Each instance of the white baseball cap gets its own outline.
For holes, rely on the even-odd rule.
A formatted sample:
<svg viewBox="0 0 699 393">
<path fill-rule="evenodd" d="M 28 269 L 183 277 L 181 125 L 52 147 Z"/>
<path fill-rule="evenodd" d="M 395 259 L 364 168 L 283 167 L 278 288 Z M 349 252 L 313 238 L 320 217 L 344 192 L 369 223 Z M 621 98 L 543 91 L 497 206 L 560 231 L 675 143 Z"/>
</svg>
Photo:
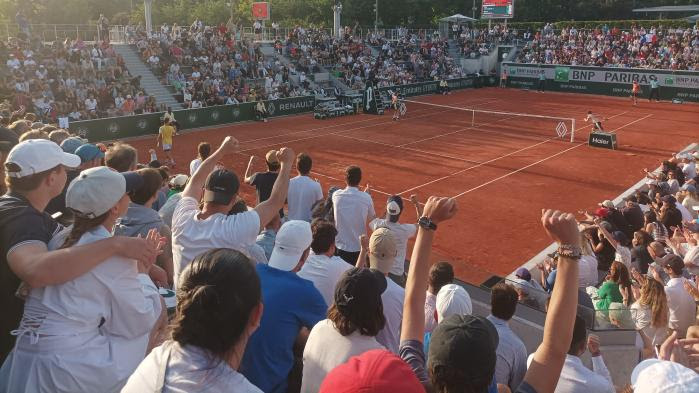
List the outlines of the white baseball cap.
<svg viewBox="0 0 699 393">
<path fill-rule="evenodd" d="M 452 315 L 471 315 L 473 310 L 471 298 L 467 291 L 462 286 L 455 284 L 447 284 L 442 287 L 438 293 L 436 299 L 436 309 L 438 317 L 438 321 L 440 322 Z"/>
<path fill-rule="evenodd" d="M 309 222 L 298 220 L 290 220 L 282 225 L 276 236 L 275 245 L 271 254 L 268 265 L 274 268 L 286 271 L 291 271 L 297 266 L 303 253 L 309 248 L 312 242 L 312 230 Z"/>
<path fill-rule="evenodd" d="M 55 143 L 49 140 L 37 139 L 33 139 L 24 141 L 16 145 L 9 153 L 7 157 L 6 164 L 13 164 L 19 167 L 19 171 L 12 171 L 6 170 L 7 176 L 15 178 L 21 178 L 46 171 L 61 165 L 71 168 L 77 167 L 81 164 L 81 160 L 79 156 L 65 152 Z"/>
<path fill-rule="evenodd" d="M 401 209 L 399 205 L 396 201 L 392 200 L 388 202 L 387 206 L 387 210 L 388 214 L 394 216 L 400 214 L 401 210 Z"/>
<path fill-rule="evenodd" d="M 179 174 L 175 176 L 170 180 L 170 184 L 177 187 L 181 187 L 185 185 L 189 178 L 187 175 L 183 174 Z"/>
<path fill-rule="evenodd" d="M 649 359 L 643 361 L 636 366 L 632 372 L 631 377 L 631 383 L 634 389 L 634 393 L 690 393 L 699 391 L 699 375 L 693 370 L 674 362 L 655 359 Z"/>
<path fill-rule="evenodd" d="M 613 209 L 615 208 L 614 203 L 610 200 L 606 200 L 599 204 L 598 204 L 599 206 L 611 209 Z"/>
<path fill-rule="evenodd" d="M 102 166 L 84 170 L 71 182 L 66 191 L 66 206 L 74 211 L 77 215 L 92 218 L 98 217 L 104 214 L 114 207 L 125 194 L 137 190 L 143 183 L 143 179 L 137 172 L 128 172 L 120 173 L 108 167 Z"/>
</svg>

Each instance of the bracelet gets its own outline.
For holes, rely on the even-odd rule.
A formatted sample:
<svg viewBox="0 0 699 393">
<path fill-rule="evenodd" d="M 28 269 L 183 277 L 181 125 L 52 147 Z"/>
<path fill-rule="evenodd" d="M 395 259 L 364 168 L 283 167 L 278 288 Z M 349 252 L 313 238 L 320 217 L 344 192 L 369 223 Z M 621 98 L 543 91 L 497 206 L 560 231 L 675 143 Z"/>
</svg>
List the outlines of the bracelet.
<svg viewBox="0 0 699 393">
<path fill-rule="evenodd" d="M 580 246 L 573 245 L 569 244 L 560 244 L 558 250 L 559 257 L 562 257 L 577 260 L 581 258 L 582 254 L 582 250 Z"/>
</svg>

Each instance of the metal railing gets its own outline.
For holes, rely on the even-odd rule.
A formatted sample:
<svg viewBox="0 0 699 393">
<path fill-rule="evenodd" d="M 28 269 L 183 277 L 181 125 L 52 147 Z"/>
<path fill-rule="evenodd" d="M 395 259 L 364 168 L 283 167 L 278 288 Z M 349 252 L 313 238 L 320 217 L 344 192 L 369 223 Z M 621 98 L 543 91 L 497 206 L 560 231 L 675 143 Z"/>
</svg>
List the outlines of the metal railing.
<svg viewBox="0 0 699 393">
<path fill-rule="evenodd" d="M 93 42 L 103 40 L 102 32 L 96 24 L 30 24 L 28 26 L 31 37 L 38 37 L 44 42 L 50 42 L 79 39 L 86 42 Z M 0 33 L 5 40 L 17 37 L 23 31 L 17 23 L 0 23 Z M 108 27 L 109 38 L 111 42 L 126 42 L 126 26 L 116 25 L 112 25 Z"/>
</svg>

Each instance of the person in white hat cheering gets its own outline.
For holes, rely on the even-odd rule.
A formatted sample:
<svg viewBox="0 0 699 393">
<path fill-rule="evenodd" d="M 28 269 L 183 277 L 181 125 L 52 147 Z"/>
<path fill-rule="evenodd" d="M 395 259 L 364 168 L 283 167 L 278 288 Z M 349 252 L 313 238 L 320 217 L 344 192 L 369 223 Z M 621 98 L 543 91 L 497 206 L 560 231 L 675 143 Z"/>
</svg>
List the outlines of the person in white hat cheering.
<svg viewBox="0 0 699 393">
<path fill-rule="evenodd" d="M 0 197 L 0 280 L 0 302 L 3 306 L 3 316 L 0 320 L 0 361 L 4 360 L 16 340 L 8 333 L 19 325 L 23 309 L 23 300 L 14 294 L 23 280 L 31 288 L 38 288 L 65 283 L 86 273 L 106 259 L 117 255 L 126 258 L 144 260 L 155 258 L 157 251 L 144 239 L 121 237 L 115 237 L 88 244 L 50 251 L 48 247 L 49 241 L 62 227 L 43 211 L 50 200 L 62 193 L 66 180 L 66 168 L 76 167 L 81 163 L 78 156 L 64 152 L 58 145 L 48 140 L 28 140 L 17 145 L 8 153 L 5 168 L 8 193 Z"/>
<path fill-rule="evenodd" d="M 15 347 L 0 370 L 0 380 L 6 381 L 6 391 L 20 391 L 29 386 L 40 391 L 97 391 L 106 392 L 119 391 L 130 375 L 145 356 L 151 332 L 162 311 L 160 294 L 147 274 L 154 260 L 140 262 L 122 257 L 112 257 L 80 276 L 63 284 L 34 289 L 29 292 L 25 305 L 24 314 L 18 328 L 11 333 L 18 337 Z M 65 204 L 74 211 L 75 222 L 52 239 L 48 249 L 57 250 L 90 243 L 111 237 L 110 231 L 118 217 L 126 213 L 130 200 L 128 193 L 138 188 L 141 178 L 137 173 L 118 173 L 106 167 L 97 167 L 83 171 L 68 187 Z M 158 244 L 160 239 L 155 230 L 146 237 L 149 242 Z"/>
</svg>

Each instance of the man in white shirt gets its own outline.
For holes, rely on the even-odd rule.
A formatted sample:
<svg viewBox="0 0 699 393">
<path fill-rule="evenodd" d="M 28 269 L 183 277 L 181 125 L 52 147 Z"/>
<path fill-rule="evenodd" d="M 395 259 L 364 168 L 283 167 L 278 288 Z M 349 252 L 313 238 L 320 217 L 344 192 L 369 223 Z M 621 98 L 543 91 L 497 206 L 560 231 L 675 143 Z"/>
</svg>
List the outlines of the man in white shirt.
<svg viewBox="0 0 699 393">
<path fill-rule="evenodd" d="M 293 149 L 283 148 L 277 152 L 277 156 L 282 165 L 270 198 L 249 211 L 229 216 L 229 212 L 238 199 L 239 181 L 235 174 L 225 169 L 214 170 L 217 163 L 227 154 L 238 151 L 238 141 L 231 137 L 226 137 L 219 148 L 201 163 L 185 188 L 173 214 L 172 225 L 172 242 L 175 289 L 177 285 L 177 279 L 181 271 L 198 255 L 213 248 L 231 248 L 245 251 L 246 247 L 255 244 L 257 235 L 266 223 L 270 221 L 283 205 L 288 189 L 289 176 L 294 155 Z M 200 201 L 204 203 L 199 211 Z"/>
<path fill-rule="evenodd" d="M 571 344 L 554 393 L 587 393 L 591 392 L 602 393 L 612 393 L 616 392 L 609 372 L 602 357 L 599 347 L 599 337 L 592 335 L 588 338 L 584 320 L 577 315 L 575 322 Z M 590 351 L 593 367 L 592 371 L 585 366 L 580 358 L 587 348 Z M 527 361 L 530 366 L 533 359 L 534 354 L 531 354 Z"/>
<path fill-rule="evenodd" d="M 304 265 L 298 273 L 298 276 L 307 280 L 311 281 L 321 294 L 327 305 L 333 305 L 335 288 L 344 273 L 353 267 L 335 255 L 335 238 L 337 232 L 333 224 L 325 221 L 320 221 L 312 226 L 313 239 L 311 246 L 312 253 L 308 257 Z"/>
<path fill-rule="evenodd" d="M 393 195 L 388 198 L 386 209 L 386 218 L 377 218 L 371 221 L 369 225 L 372 230 L 384 227 L 391 231 L 397 243 L 397 254 L 390 272 L 389 277 L 401 286 L 405 286 L 405 264 L 407 245 L 408 240 L 416 234 L 417 228 L 417 224 L 402 224 L 398 222 L 403 211 L 403 201 L 401 197 L 397 195 Z M 422 213 L 416 195 L 411 195 L 410 198 L 416 209 L 417 217 L 421 217 Z"/>
<path fill-rule="evenodd" d="M 670 278 L 665 287 L 665 291 L 667 299 L 669 311 L 669 328 L 677 332 L 678 338 L 685 338 L 688 328 L 695 323 L 696 315 L 696 304 L 693 297 L 684 288 L 684 283 L 688 280 L 683 275 L 684 262 L 680 256 L 673 254 L 667 254 L 657 262 Z M 654 279 L 663 283 L 661 275 L 654 269 L 652 274 Z"/>
<path fill-rule="evenodd" d="M 312 160 L 310 156 L 305 153 L 300 153 L 296 160 L 296 165 L 299 175 L 290 180 L 287 200 L 288 206 L 288 218 L 291 220 L 298 220 L 311 221 L 311 211 L 314 204 L 318 201 L 323 199 L 323 193 L 320 184 L 309 177 L 312 166 Z"/>
<path fill-rule="evenodd" d="M 362 174 L 360 168 L 356 166 L 348 166 L 345 173 L 347 188 L 336 191 L 332 196 L 332 200 L 334 208 L 334 219 L 338 234 L 336 239 L 337 255 L 350 264 L 354 265 L 359 257 L 360 246 L 359 239 L 361 235 L 366 235 L 366 230 L 367 222 L 375 219 L 375 212 L 372 199 L 368 193 L 369 186 L 367 185 L 364 192 L 358 189 Z"/>
<path fill-rule="evenodd" d="M 386 321 L 386 324 L 376 337 L 377 341 L 393 353 L 398 353 L 400 337 L 400 328 L 402 320 L 403 307 L 405 292 L 403 288 L 391 280 L 387 280 L 387 289 L 382 293 L 383 310 Z M 397 250 L 397 246 L 396 241 L 391 231 L 386 228 L 380 228 L 373 232 L 369 241 L 369 259 L 370 267 L 379 271 L 387 277 L 393 264 Z"/>
<path fill-rule="evenodd" d="M 495 377 L 498 384 L 506 385 L 514 392 L 523 380 L 526 373 L 527 350 L 523 342 L 509 327 L 509 321 L 515 313 L 518 301 L 518 294 L 514 287 L 501 283 L 494 286 L 491 291 L 491 314 L 487 318 L 495 327 L 498 333 L 499 340 L 496 352 L 497 357 L 495 373 Z"/>
</svg>

